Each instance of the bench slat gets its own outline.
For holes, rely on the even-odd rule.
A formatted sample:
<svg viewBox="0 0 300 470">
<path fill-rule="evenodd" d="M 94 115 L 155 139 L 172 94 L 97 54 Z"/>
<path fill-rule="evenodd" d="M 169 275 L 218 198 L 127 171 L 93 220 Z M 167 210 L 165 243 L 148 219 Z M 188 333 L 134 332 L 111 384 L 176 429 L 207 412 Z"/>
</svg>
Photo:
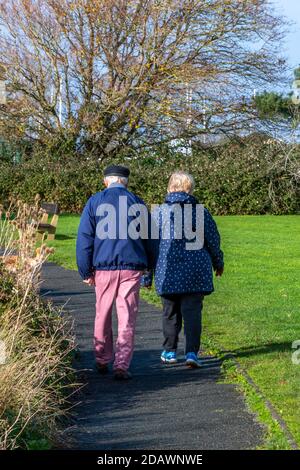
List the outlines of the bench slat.
<svg viewBox="0 0 300 470">
<path fill-rule="evenodd" d="M 51 203 L 46 203 L 46 202 L 41 204 L 41 208 L 45 210 L 49 215 L 59 214 L 59 208 L 57 204 Z"/>
</svg>

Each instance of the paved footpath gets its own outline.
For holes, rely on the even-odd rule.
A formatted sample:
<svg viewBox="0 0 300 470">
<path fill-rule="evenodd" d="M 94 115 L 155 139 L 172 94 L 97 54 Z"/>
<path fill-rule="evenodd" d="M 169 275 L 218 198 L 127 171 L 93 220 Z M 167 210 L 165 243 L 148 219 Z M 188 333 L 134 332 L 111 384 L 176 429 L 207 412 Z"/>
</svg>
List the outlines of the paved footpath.
<svg viewBox="0 0 300 470">
<path fill-rule="evenodd" d="M 127 383 L 114 381 L 111 374 L 104 377 L 100 376 L 94 368 L 93 347 L 93 329 L 95 297 L 93 288 L 83 284 L 75 271 L 66 270 L 50 262 L 44 267 L 41 293 L 58 305 L 64 304 L 75 320 L 75 330 L 80 353 L 76 363 L 77 368 L 85 371 L 84 376 L 87 384 L 79 395 L 80 403 L 74 410 L 74 422 L 65 432 L 74 449 L 96 449 L 100 450 L 125 449 L 179 449 L 183 450 L 228 449 L 253 449 L 262 442 L 263 430 L 256 422 L 254 416 L 248 412 L 242 397 L 231 384 L 217 383 L 220 376 L 220 362 L 209 358 L 202 370 L 190 370 L 185 367 L 183 362 L 172 366 L 163 366 L 159 360 L 161 348 L 161 311 L 141 300 L 136 335 L 136 348 L 131 370 L 135 378 Z M 182 342 L 179 349 L 182 354 Z"/>
</svg>

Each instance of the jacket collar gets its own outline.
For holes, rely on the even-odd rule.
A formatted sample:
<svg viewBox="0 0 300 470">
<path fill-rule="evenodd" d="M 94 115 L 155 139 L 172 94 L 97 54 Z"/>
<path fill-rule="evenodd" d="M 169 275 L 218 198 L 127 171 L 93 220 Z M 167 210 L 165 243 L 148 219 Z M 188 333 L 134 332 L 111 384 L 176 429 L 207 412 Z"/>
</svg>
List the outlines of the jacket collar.
<svg viewBox="0 0 300 470">
<path fill-rule="evenodd" d="M 113 183 L 111 184 L 110 185 L 108 188 L 105 189 L 109 189 L 120 188 L 127 189 L 123 184 L 119 183 Z"/>
<path fill-rule="evenodd" d="M 165 202 L 169 204 L 177 203 L 196 204 L 197 204 L 197 201 L 195 197 L 185 192 L 181 191 L 179 192 L 172 192 L 167 194 L 165 198 Z"/>
</svg>

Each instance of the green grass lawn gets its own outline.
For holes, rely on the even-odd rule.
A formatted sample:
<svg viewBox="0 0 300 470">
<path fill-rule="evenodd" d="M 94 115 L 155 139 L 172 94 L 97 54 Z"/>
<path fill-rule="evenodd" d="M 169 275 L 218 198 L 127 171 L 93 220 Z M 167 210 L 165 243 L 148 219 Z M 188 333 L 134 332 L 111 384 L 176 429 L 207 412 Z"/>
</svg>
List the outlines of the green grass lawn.
<svg viewBox="0 0 300 470">
<path fill-rule="evenodd" d="M 225 272 L 223 278 L 215 280 L 215 293 L 206 298 L 204 306 L 204 329 L 206 338 L 219 350 L 229 350 L 235 353 L 240 363 L 275 407 L 287 424 L 288 428 L 300 446 L 300 366 L 292 363 L 292 342 L 300 338 L 300 216 L 224 216 L 216 218 L 222 237 L 222 246 L 225 253 Z M 51 260 L 71 269 L 76 269 L 75 256 L 75 241 L 79 216 L 65 215 L 59 218 L 57 238 L 51 245 L 57 249 Z M 286 445 L 278 436 L 268 447 L 282 448 Z M 158 300 L 153 292 L 143 292 L 144 297 L 157 303 Z"/>
</svg>

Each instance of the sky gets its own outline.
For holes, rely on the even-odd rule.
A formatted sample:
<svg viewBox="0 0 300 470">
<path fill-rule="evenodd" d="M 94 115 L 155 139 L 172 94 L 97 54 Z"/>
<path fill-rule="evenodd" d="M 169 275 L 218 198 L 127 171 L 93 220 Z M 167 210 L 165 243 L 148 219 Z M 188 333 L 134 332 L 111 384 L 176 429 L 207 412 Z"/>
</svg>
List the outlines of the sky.
<svg viewBox="0 0 300 470">
<path fill-rule="evenodd" d="M 285 52 L 288 59 L 290 65 L 294 68 L 300 64 L 300 0 L 273 0 L 277 10 L 281 12 L 286 16 L 288 20 L 294 22 L 290 27 L 290 32 L 287 37 L 285 45 Z"/>
</svg>

